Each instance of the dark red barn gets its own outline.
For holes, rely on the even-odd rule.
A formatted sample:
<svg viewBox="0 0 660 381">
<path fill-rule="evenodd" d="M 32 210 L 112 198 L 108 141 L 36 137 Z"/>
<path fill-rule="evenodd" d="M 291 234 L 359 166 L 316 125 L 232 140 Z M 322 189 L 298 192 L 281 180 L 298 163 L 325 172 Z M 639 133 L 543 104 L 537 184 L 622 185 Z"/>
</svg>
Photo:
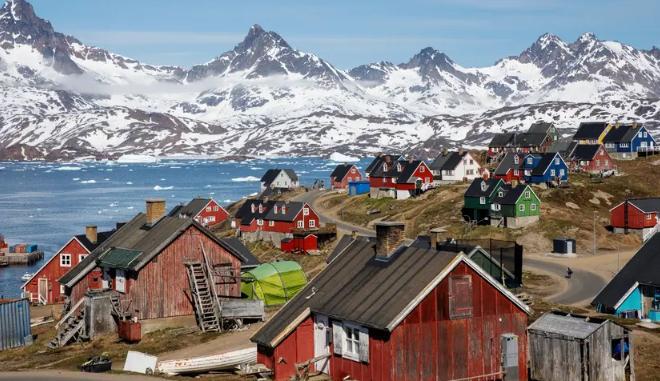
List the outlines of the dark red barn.
<svg viewBox="0 0 660 381">
<path fill-rule="evenodd" d="M 359 170 L 355 165 L 351 164 L 339 164 L 333 171 L 330 176 L 330 181 L 331 189 L 335 190 L 338 189 L 348 189 L 348 182 L 358 181 L 362 181 L 362 176 Z"/>
<path fill-rule="evenodd" d="M 629 229 L 636 230 L 653 229 L 660 221 L 660 198 L 657 197 L 653 198 L 639 198 L 627 200 L 617 205 L 610 210 L 611 216 L 611 224 L 616 232 L 622 232 Z"/>
<path fill-rule="evenodd" d="M 403 223 L 379 223 L 375 243 L 363 237 L 354 238 L 307 286 L 251 338 L 258 344 L 258 362 L 271 369 L 275 380 L 287 380 L 296 373 L 296 365 L 315 359 L 311 366 L 312 370 L 327 374 L 332 380 L 354 379 L 363 381 L 376 380 L 408 381 L 419 380 L 500 380 L 506 371 L 507 379 L 527 380 L 527 328 L 529 308 L 463 254 L 403 244 Z"/>
<path fill-rule="evenodd" d="M 215 284 L 217 296 L 240 297 L 240 271 L 242 263 L 248 261 L 235 248 L 219 239 L 199 223 L 188 217 L 165 215 L 165 200 L 148 200 L 146 213 L 140 213 L 118 230 L 78 265 L 60 279 L 74 305 L 90 289 L 97 288 L 117 290 L 124 305 L 130 306 L 130 314 L 140 319 L 163 318 L 194 314 L 189 292 L 190 287 L 185 262 L 204 262 L 204 250 L 211 268 L 220 268 L 226 273 L 221 284 Z M 89 276 L 100 278 L 101 287 L 90 285 Z"/>
<path fill-rule="evenodd" d="M 85 234 L 74 236 L 61 248 L 28 280 L 23 284 L 22 288 L 23 292 L 29 294 L 29 298 L 32 303 L 49 304 L 62 303 L 65 299 L 65 294 L 58 280 L 61 277 L 71 269 L 76 266 L 92 251 L 114 233 L 114 230 L 105 232 L 98 232 L 96 226 L 91 225 L 86 227 Z"/>
</svg>

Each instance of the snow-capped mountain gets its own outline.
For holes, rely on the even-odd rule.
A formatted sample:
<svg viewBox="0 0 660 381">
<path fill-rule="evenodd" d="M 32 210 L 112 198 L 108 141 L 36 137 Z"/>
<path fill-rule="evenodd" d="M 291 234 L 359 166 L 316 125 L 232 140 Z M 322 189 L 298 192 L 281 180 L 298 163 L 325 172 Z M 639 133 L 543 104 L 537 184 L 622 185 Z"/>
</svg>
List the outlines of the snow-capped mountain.
<svg viewBox="0 0 660 381">
<path fill-rule="evenodd" d="M 322 155 L 337 151 L 355 154 L 373 153 L 382 150 L 416 150 L 430 153 L 447 145 L 482 145 L 493 133 L 506 129 L 524 129 L 535 120 L 555 121 L 560 128 L 574 128 L 580 121 L 590 119 L 638 120 L 656 130 L 660 125 L 660 49 L 640 50 L 612 41 L 600 41 L 592 34 L 585 34 L 570 44 L 551 34 L 543 35 L 519 56 L 507 57 L 486 68 L 465 68 L 437 49 L 425 48 L 405 63 L 378 62 L 343 71 L 318 56 L 294 49 L 279 35 L 254 25 L 235 48 L 204 64 L 186 68 L 150 65 L 82 43 L 73 37 L 58 33 L 48 21 L 39 18 L 26 0 L 9 0 L 0 11 L 0 159 L 68 159 L 81 156 L 114 157 L 126 153 L 213 155 Z"/>
</svg>

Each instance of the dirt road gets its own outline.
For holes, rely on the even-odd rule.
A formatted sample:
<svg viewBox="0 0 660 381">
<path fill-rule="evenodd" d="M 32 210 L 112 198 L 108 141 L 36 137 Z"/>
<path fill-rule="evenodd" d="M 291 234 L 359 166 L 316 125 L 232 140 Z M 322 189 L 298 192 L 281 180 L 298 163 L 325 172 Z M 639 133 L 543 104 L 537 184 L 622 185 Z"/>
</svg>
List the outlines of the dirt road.
<svg viewBox="0 0 660 381">
<path fill-rule="evenodd" d="M 164 380 L 166 379 L 149 376 L 121 374 L 108 374 L 86 373 L 70 371 L 52 370 L 46 371 L 9 372 L 4 373 L 0 373 L 0 381 L 30 381 L 34 380 L 47 381 L 145 381 Z"/>
</svg>

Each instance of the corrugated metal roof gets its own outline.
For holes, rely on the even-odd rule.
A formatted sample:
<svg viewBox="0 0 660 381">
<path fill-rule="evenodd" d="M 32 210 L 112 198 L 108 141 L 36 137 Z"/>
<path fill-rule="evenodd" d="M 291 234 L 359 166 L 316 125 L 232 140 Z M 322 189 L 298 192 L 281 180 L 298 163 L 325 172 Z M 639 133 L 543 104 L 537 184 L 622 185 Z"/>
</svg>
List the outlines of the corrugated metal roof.
<svg viewBox="0 0 660 381">
<path fill-rule="evenodd" d="M 143 252 L 134 250 L 119 248 L 111 248 L 99 256 L 97 263 L 103 267 L 107 267 L 121 269 L 132 270 L 134 265 L 137 264 L 137 260 Z"/>
<path fill-rule="evenodd" d="M 529 326 L 529 331 L 537 331 L 551 333 L 579 339 L 585 339 L 601 327 L 603 321 L 599 319 L 595 322 L 589 321 L 588 318 L 554 313 L 546 313 Z"/>
</svg>

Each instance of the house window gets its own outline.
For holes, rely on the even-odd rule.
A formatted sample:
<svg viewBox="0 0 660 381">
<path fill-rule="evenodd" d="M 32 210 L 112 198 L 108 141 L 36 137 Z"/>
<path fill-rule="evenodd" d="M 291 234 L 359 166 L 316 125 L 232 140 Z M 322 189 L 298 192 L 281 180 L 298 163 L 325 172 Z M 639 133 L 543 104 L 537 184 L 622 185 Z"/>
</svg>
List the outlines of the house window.
<svg viewBox="0 0 660 381">
<path fill-rule="evenodd" d="M 560 163 L 560 159 L 559 158 L 555 158 L 555 165 L 559 165 Z"/>
<path fill-rule="evenodd" d="M 560 177 L 563 177 L 565 173 L 564 170 L 565 169 L 560 169 L 559 172 Z"/>
<path fill-rule="evenodd" d="M 514 176 L 518 176 L 519 175 L 519 171 L 518 169 L 514 169 L 513 173 L 514 171 Z"/>
<path fill-rule="evenodd" d="M 456 275 L 449 278 L 449 313 L 450 319 L 460 319 L 472 317 L 472 284 L 470 275 Z"/>
<path fill-rule="evenodd" d="M 257 224 L 258 226 L 262 226 L 263 224 L 263 220 L 261 219 L 257 219 Z"/>
<path fill-rule="evenodd" d="M 89 255 L 87 254 L 80 254 L 79 257 L 79 262 L 81 262 Z"/>
<path fill-rule="evenodd" d="M 498 197 L 502 197 L 504 196 L 504 192 L 500 190 L 498 193 Z"/>
<path fill-rule="evenodd" d="M 520 212 L 524 212 L 525 210 L 525 204 L 520 204 L 519 206 L 519 210 Z"/>
<path fill-rule="evenodd" d="M 473 165 L 474 164 L 474 160 L 472 159 L 470 159 L 469 162 L 470 165 Z"/>
<path fill-rule="evenodd" d="M 60 266 L 65 267 L 70 267 L 71 265 L 71 254 L 61 254 L 60 257 Z"/>
<path fill-rule="evenodd" d="M 528 164 L 533 164 L 533 160 L 531 157 L 527 159 Z"/>
<path fill-rule="evenodd" d="M 496 211 L 500 211 L 501 209 L 501 205 L 497 203 L 495 203 L 491 205 L 492 210 Z"/>
<path fill-rule="evenodd" d="M 310 219 L 308 224 L 310 228 L 312 228 L 316 227 L 316 221 L 314 219 Z"/>
<path fill-rule="evenodd" d="M 525 191 L 524 195 L 526 199 L 529 199 L 531 197 L 531 193 L 528 189 L 527 191 Z"/>
<path fill-rule="evenodd" d="M 388 171 L 388 165 L 385 163 L 383 163 L 383 171 L 386 172 Z"/>
<path fill-rule="evenodd" d="M 535 203 L 531 203 L 530 206 L 530 210 L 532 211 L 536 211 L 537 209 L 537 205 Z"/>
<path fill-rule="evenodd" d="M 420 171 L 421 173 L 425 172 L 425 167 L 423 166 L 420 167 Z"/>
<path fill-rule="evenodd" d="M 304 228 L 304 222 L 302 220 L 298 220 L 300 221 L 297 221 L 297 227 L 300 229 Z"/>
<path fill-rule="evenodd" d="M 206 206 L 206 211 L 209 212 L 213 211 L 212 210 L 212 209 L 209 205 L 207 208 Z"/>
<path fill-rule="evenodd" d="M 309 208 L 305 207 L 304 209 L 303 207 L 303 214 L 304 216 L 308 216 L 309 214 Z"/>
<path fill-rule="evenodd" d="M 481 205 L 485 205 L 486 203 L 486 198 L 483 196 L 481 196 L 480 199 L 480 203 Z"/>
<path fill-rule="evenodd" d="M 646 218 L 647 220 L 651 220 L 652 218 L 652 214 L 646 214 Z"/>
<path fill-rule="evenodd" d="M 516 156 L 514 156 L 514 164 L 519 164 L 519 158 L 516 154 Z"/>
<path fill-rule="evenodd" d="M 274 213 L 277 214 L 278 212 L 278 207 L 276 204 L 274 207 Z"/>
<path fill-rule="evenodd" d="M 555 169 L 551 169 L 551 177 L 555 177 L 556 175 L 556 171 Z"/>
<path fill-rule="evenodd" d="M 62 284 L 60 284 L 60 294 L 62 297 L 65 293 L 65 286 Z"/>
<path fill-rule="evenodd" d="M 207 222 L 215 222 L 216 220 L 215 216 L 211 216 L 207 217 Z"/>
<path fill-rule="evenodd" d="M 272 227 L 275 225 L 275 221 L 273 220 L 269 220 L 268 224 L 271 228 Z"/>
<path fill-rule="evenodd" d="M 218 206 L 214 206 L 213 209 L 213 210 L 217 212 L 218 210 L 219 212 L 219 207 Z"/>
</svg>

